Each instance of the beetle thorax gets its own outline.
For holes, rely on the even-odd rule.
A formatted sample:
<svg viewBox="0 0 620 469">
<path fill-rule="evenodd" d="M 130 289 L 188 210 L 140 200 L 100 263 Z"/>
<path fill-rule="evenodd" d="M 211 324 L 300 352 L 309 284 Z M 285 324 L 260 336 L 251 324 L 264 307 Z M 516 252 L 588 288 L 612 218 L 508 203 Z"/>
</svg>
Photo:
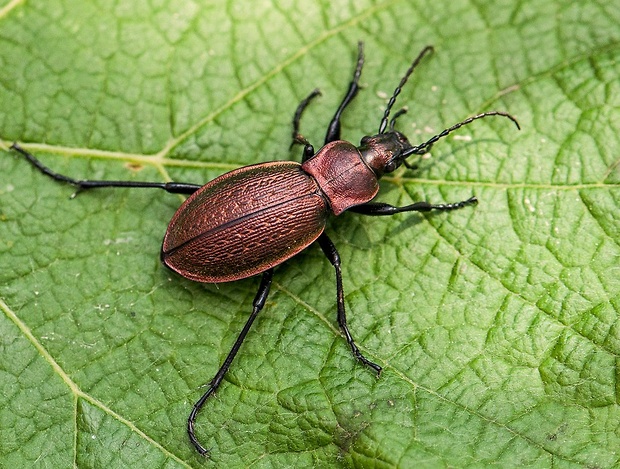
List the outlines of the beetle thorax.
<svg viewBox="0 0 620 469">
<path fill-rule="evenodd" d="M 312 157 L 302 164 L 302 169 L 316 180 L 319 186 L 328 202 L 333 213 L 338 215 L 350 207 L 368 202 L 376 196 L 379 188 L 377 177 L 374 171 L 365 163 L 359 150 L 351 143 L 344 141 L 335 141 L 327 144 Z"/>
</svg>

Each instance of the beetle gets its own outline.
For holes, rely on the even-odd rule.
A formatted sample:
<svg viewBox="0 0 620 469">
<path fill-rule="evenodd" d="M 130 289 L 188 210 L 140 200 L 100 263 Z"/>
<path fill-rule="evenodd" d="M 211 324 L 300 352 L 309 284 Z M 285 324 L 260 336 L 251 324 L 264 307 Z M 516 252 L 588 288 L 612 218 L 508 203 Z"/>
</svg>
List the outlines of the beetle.
<svg viewBox="0 0 620 469">
<path fill-rule="evenodd" d="M 201 455 L 208 456 L 209 452 L 195 436 L 195 419 L 206 401 L 218 388 L 257 316 L 264 306 L 270 289 L 274 268 L 316 242 L 334 268 L 336 277 L 337 321 L 355 358 L 379 375 L 383 369 L 361 353 L 349 330 L 346 318 L 340 256 L 334 244 L 324 231 L 328 217 L 348 211 L 370 216 L 388 216 L 403 212 L 449 211 L 476 204 L 476 196 L 456 203 L 434 204 L 423 201 L 400 207 L 373 201 L 379 189 L 378 180 L 385 174 L 393 172 L 402 165 L 413 168 L 406 160 L 409 156 L 426 154 L 435 142 L 457 129 L 478 119 L 490 116 L 501 116 L 509 119 L 520 129 L 517 120 L 506 112 L 490 111 L 472 116 L 444 130 L 421 144 L 412 145 L 405 135 L 395 129 L 396 119 L 407 111 L 403 108 L 389 117 L 398 95 L 423 57 L 433 50 L 432 46 L 425 47 L 412 62 L 387 103 L 377 134 L 363 137 L 359 146 L 340 139 L 341 117 L 345 109 L 358 94 L 364 58 L 363 43 L 359 41 L 357 61 L 352 80 L 327 129 L 324 146 L 318 152 L 299 131 L 301 117 L 308 104 L 321 93 L 316 88 L 298 105 L 293 118 L 292 144 L 303 144 L 302 162 L 276 161 L 246 166 L 223 174 L 205 185 L 176 182 L 155 182 L 79 180 L 54 172 L 15 142 L 11 148 L 22 155 L 41 172 L 57 181 L 75 186 L 79 190 L 109 187 L 156 188 L 172 193 L 190 195 L 171 219 L 163 240 L 160 257 L 163 264 L 184 277 L 197 282 L 216 283 L 233 281 L 260 274 L 262 278 L 248 319 L 226 358 L 210 382 L 207 390 L 194 405 L 187 420 L 187 431 L 191 443 Z"/>
</svg>

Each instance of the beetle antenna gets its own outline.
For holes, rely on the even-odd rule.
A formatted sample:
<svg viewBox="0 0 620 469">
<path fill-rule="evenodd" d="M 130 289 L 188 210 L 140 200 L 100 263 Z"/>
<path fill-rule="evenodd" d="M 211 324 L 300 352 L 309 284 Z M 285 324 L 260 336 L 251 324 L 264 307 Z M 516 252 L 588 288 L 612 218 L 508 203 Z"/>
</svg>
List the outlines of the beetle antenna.
<svg viewBox="0 0 620 469">
<path fill-rule="evenodd" d="M 403 87 L 406 83 L 412 73 L 417 66 L 425 55 L 433 51 L 433 46 L 426 46 L 419 54 L 410 66 L 401 80 L 399 84 L 394 91 L 394 92 L 388 103 L 379 127 L 379 134 L 383 134 L 388 124 L 388 120 L 391 109 L 395 103 L 397 97 L 401 92 Z"/>
<path fill-rule="evenodd" d="M 520 126 L 515 117 L 507 113 L 498 111 L 491 111 L 483 113 L 468 118 L 444 130 L 440 133 L 434 136 L 427 141 L 421 144 L 404 151 L 400 157 L 404 159 L 413 154 L 423 154 L 435 142 L 463 126 L 469 124 L 475 120 L 490 116 L 502 116 L 511 120 L 517 127 L 520 131 Z"/>
</svg>

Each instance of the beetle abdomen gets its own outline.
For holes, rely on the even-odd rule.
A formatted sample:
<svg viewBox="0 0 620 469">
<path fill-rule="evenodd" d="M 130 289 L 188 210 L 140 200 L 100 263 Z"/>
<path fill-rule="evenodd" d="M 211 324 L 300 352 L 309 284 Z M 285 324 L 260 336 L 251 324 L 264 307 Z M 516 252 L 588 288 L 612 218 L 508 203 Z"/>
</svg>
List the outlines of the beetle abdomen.
<svg viewBox="0 0 620 469">
<path fill-rule="evenodd" d="M 328 211 L 327 205 L 314 179 L 302 171 L 300 164 L 293 162 L 271 162 L 241 168 L 225 174 L 206 184 L 183 203 L 171 220 L 163 242 L 161 257 L 165 265 L 185 277 L 196 281 L 212 283 L 231 281 L 255 275 L 283 262 L 308 246 L 323 232 Z"/>
</svg>

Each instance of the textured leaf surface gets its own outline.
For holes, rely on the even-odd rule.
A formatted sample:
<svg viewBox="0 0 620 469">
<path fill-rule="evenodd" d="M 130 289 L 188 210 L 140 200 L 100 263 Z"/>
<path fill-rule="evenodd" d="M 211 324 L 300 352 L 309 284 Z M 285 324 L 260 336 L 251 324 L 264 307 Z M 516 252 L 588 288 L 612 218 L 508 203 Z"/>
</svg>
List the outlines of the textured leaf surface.
<svg viewBox="0 0 620 469">
<path fill-rule="evenodd" d="M 366 41 L 365 88 L 344 117 L 343 136 L 354 142 L 376 130 L 386 100 L 415 54 L 428 43 L 437 51 L 423 62 L 398 100 L 410 110 L 397 126 L 416 143 L 475 112 L 505 109 L 520 118 L 522 132 L 500 117 L 482 120 L 437 143 L 416 172 L 402 170 L 383 180 L 379 200 L 401 205 L 420 200 L 453 202 L 477 195 L 480 205 L 451 213 L 371 218 L 346 213 L 327 226 L 342 255 L 350 326 L 364 352 L 386 368 L 380 380 L 354 361 L 335 323 L 334 271 L 315 246 L 277 269 L 272 293 L 215 400 L 198 417 L 198 434 L 213 453 L 209 467 L 612 467 L 618 464 L 620 416 L 618 377 L 620 346 L 620 80 L 620 9 L 616 2 L 531 0 L 516 2 L 419 1 L 349 2 L 92 2 L 50 0 L 46 2 L 6 1 L 0 12 L 0 141 L 4 149 L 17 140 L 60 173 L 87 178 L 202 183 L 230 169 L 257 162 L 300 158 L 300 148 L 289 151 L 291 116 L 298 102 L 316 86 L 324 93 L 307 111 L 302 130 L 317 147 L 352 74 L 358 39 Z M 0 154 L 0 458 L 7 467 L 205 467 L 186 440 L 184 419 L 220 364 L 249 314 L 258 279 L 214 286 L 196 284 L 179 278 L 159 265 L 158 254 L 163 233 L 181 198 L 152 190 L 95 190 L 70 199 L 73 189 L 45 178 L 12 152 Z"/>
</svg>

